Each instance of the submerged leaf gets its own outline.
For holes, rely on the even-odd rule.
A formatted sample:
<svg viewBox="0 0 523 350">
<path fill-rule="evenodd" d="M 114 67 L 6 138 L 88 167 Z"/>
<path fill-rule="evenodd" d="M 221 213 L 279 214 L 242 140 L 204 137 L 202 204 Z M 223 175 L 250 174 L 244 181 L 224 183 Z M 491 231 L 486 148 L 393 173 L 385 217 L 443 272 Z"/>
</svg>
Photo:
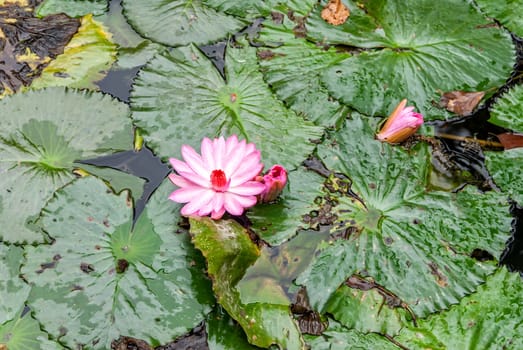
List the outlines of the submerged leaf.
<svg viewBox="0 0 523 350">
<path fill-rule="evenodd" d="M 228 136 L 235 134 L 255 144 L 261 151 L 264 164 L 280 164 L 289 170 L 296 168 L 314 148 L 312 141 L 320 138 L 322 129 L 307 122 L 288 109 L 273 96 L 258 70 L 254 48 L 246 47 L 240 49 L 231 47 L 227 48 L 226 82 L 220 75 L 211 62 L 193 45 L 157 55 L 141 72 L 135 83 L 131 98 L 132 117 L 138 127 L 143 128 L 145 141 L 153 148 L 160 157 L 171 157 L 180 158 L 180 151 L 182 144 L 187 144 L 198 150 L 202 139 L 221 135 Z"/>
<path fill-rule="evenodd" d="M 41 245 L 28 249 L 27 262 L 22 269 L 24 276 L 33 286 L 29 300 L 29 304 L 36 318 L 43 323 L 48 331 L 71 348 L 89 345 L 89 349 L 108 349 L 112 341 L 122 335 L 131 335 L 152 344 L 165 343 L 186 332 L 202 321 L 213 299 L 208 292 L 210 288 L 204 276 L 201 258 L 191 247 L 188 234 L 175 223 L 180 219 L 178 206 L 168 204 L 167 200 L 170 184 L 166 183 L 158 189 L 132 228 L 132 208 L 125 193 L 115 196 L 102 181 L 94 178 L 86 178 L 78 180 L 59 191 L 46 207 L 42 219 L 45 229 L 55 240 L 52 245 Z M 54 260 L 53 266 L 42 270 L 40 265 Z"/>
<path fill-rule="evenodd" d="M 207 260 L 208 272 L 213 282 L 213 289 L 219 302 L 233 319 L 239 323 L 245 332 L 250 343 L 262 347 L 268 347 L 272 344 L 277 344 L 284 349 L 295 350 L 302 349 L 303 343 L 299 330 L 290 313 L 289 302 L 282 290 L 269 289 L 260 291 L 264 298 L 256 300 L 243 300 L 237 285 L 243 277 L 248 267 L 252 265 L 258 258 L 260 254 L 258 247 L 253 243 L 245 230 L 236 222 L 229 220 L 214 221 L 209 218 L 194 217 L 190 219 L 191 229 L 194 244 L 201 251 Z"/>
<path fill-rule="evenodd" d="M 331 209 L 335 218 L 332 234 L 342 238 L 325 247 L 314 260 L 311 266 L 297 281 L 307 287 L 311 304 L 317 309 L 325 312 L 325 305 L 337 297 L 335 292 L 346 279 L 354 274 L 371 279 L 395 296 L 403 309 L 410 309 L 416 317 L 423 317 L 459 302 L 460 298 L 474 291 L 494 269 L 493 264 L 476 261 L 470 257 L 475 249 L 482 249 L 497 257 L 502 253 L 510 231 L 511 218 L 506 196 L 496 192 L 481 193 L 470 186 L 457 193 L 427 190 L 430 160 L 427 145 L 420 144 L 408 151 L 372 139 L 374 128 L 354 113 L 352 120 L 326 144 L 319 146 L 318 154 L 328 168 L 336 172 L 325 184 L 329 196 L 334 198 L 339 204 Z M 344 308 L 337 311 L 349 320 L 362 318 L 355 308 Z M 377 330 L 366 326 L 361 331 Z M 377 318 L 374 322 L 386 322 Z"/>
<path fill-rule="evenodd" d="M 129 111 L 127 106 L 99 93 L 82 92 L 53 88 L 9 96 L 0 101 L 0 115 L 2 115 L 2 127 L 0 131 L 0 194 L 0 239 L 10 242 L 29 242 L 42 241 L 43 237 L 35 225 L 35 221 L 42 207 L 50 198 L 53 192 L 74 179 L 72 172 L 75 160 L 83 158 L 91 158 L 106 154 L 108 150 L 117 151 L 132 148 L 132 127 L 128 115 Z"/>
</svg>

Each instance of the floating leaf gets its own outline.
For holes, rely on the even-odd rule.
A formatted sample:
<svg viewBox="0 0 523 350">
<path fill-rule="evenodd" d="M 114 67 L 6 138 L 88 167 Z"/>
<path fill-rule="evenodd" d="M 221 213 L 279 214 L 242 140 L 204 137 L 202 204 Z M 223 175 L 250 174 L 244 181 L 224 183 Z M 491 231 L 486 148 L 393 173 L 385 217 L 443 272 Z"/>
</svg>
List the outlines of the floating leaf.
<svg viewBox="0 0 523 350">
<path fill-rule="evenodd" d="M 203 0 L 195 0 L 123 0 L 124 12 L 130 23 L 141 35 L 156 42 L 171 46 L 186 45 L 190 43 L 204 44 L 216 41 L 242 28 L 246 23 L 225 14 L 217 12 L 205 5 Z"/>
<path fill-rule="evenodd" d="M 475 248 L 485 250 L 494 256 L 500 256 L 509 235 L 511 218 L 507 201 L 503 194 L 495 192 L 480 193 L 476 189 L 468 187 L 457 193 L 427 190 L 429 155 L 427 147 L 423 143 L 408 151 L 374 140 L 373 136 L 376 125 L 372 127 L 355 113 L 352 120 L 347 122 L 344 129 L 335 134 L 332 139 L 318 148 L 318 154 L 328 168 L 339 173 L 327 180 L 328 196 L 333 197 L 339 204 L 332 209 L 335 218 L 333 234 L 346 239 L 339 239 L 324 248 L 307 271 L 297 281 L 306 285 L 311 304 L 319 310 L 324 310 L 337 288 L 349 277 L 354 274 L 371 278 L 378 284 L 390 292 L 418 317 L 423 317 L 432 312 L 438 311 L 458 302 L 461 297 L 474 291 L 495 268 L 490 264 L 476 261 L 470 257 Z M 346 313 L 354 312 L 347 308 Z M 360 317 L 353 313 L 353 318 Z"/>
<path fill-rule="evenodd" d="M 498 186 L 514 200 L 523 205 L 523 148 L 515 148 L 517 149 L 506 150 L 502 152 L 485 152 L 485 162 L 489 172 L 497 186 Z"/>
<path fill-rule="evenodd" d="M 53 244 L 30 247 L 27 252 L 27 262 L 21 271 L 33 286 L 29 300 L 29 304 L 37 318 L 53 336 L 58 337 L 70 348 L 88 346 L 92 349 L 109 349 L 112 340 L 122 335 L 131 335 L 155 345 L 167 342 L 186 332 L 202 321 L 212 299 L 208 292 L 210 286 L 204 276 L 200 258 L 191 247 L 188 234 L 177 226 L 179 207 L 166 201 L 171 185 L 167 183 L 157 190 L 133 228 L 132 226 L 132 209 L 125 193 L 115 196 L 101 181 L 94 178 L 85 178 L 74 182 L 58 192 L 46 207 L 42 219 L 45 229 L 55 240 Z M 40 266 L 51 261 L 55 264 L 44 269 Z"/>
<path fill-rule="evenodd" d="M 77 88 L 83 88 L 96 89 L 95 82 L 103 78 L 107 70 L 109 69 L 116 58 L 116 46 L 111 40 L 111 36 L 99 22 L 93 20 L 92 15 L 87 15 L 81 19 L 81 26 L 76 34 L 66 47 L 63 54 L 59 56 L 46 67 L 39 78 L 35 79 L 31 85 L 32 88 L 40 88 L 52 86 L 65 86 Z"/>
<path fill-rule="evenodd" d="M 316 1 L 312 0 L 287 0 L 283 4 L 281 0 L 267 0 L 263 1 L 255 0 L 243 0 L 239 1 L 235 0 L 205 0 L 205 5 L 209 6 L 221 12 L 223 12 L 247 19 L 251 20 L 255 18 L 268 16 L 276 9 L 285 13 L 290 11 L 293 12 L 306 14 L 306 13 L 310 12 Z"/>
<path fill-rule="evenodd" d="M 341 105 L 336 101 L 329 97 L 329 93 L 321 83 L 320 77 L 325 69 L 349 57 L 349 55 L 337 53 L 336 49 L 325 49 L 295 36 L 294 29 L 298 24 L 281 14 L 283 23 L 268 20 L 264 22 L 263 27 L 260 33 L 259 41 L 268 46 L 275 45 L 282 45 L 278 47 L 263 47 L 258 50 L 261 66 L 265 77 L 280 99 L 284 100 L 291 109 L 319 125 L 330 126 L 338 126 L 348 113 L 347 108 Z"/>
<path fill-rule="evenodd" d="M 261 151 L 264 165 L 281 164 L 290 170 L 298 166 L 315 147 L 311 140 L 320 138 L 322 129 L 314 126 L 284 107 L 282 103 L 274 98 L 258 70 L 254 48 L 245 47 L 241 49 L 227 48 L 226 83 L 209 60 L 194 45 L 159 54 L 142 70 L 134 85 L 134 90 L 131 96 L 132 116 L 137 126 L 144 129 L 144 138 L 159 156 L 180 158 L 180 151 L 182 144 L 189 144 L 197 150 L 203 137 L 237 134 L 250 142 L 254 142 Z"/>
<path fill-rule="evenodd" d="M 18 317 L 30 291 L 30 287 L 19 278 L 19 271 L 23 258 L 23 249 L 19 247 L 0 245 L 0 275 L 2 278 L 0 281 L 0 300 L 2 301 L 0 304 L 0 328 L 1 330 L 1 325 Z M 2 343 L 2 337 L 0 337 L 0 343 Z"/>
<path fill-rule="evenodd" d="M 511 73 L 515 57 L 510 34 L 487 21 L 471 4 L 461 0 L 447 0 L 438 2 L 438 7 L 430 0 L 410 0 L 406 1 L 385 0 L 359 1 L 348 1 L 352 16 L 345 24 L 333 27 L 320 18 L 320 6 L 306 19 L 307 38 L 330 45 L 354 46 L 367 49 L 329 68 L 323 76 L 324 83 L 334 97 L 368 115 L 386 115 L 402 98 L 407 98 L 430 120 L 443 114 L 432 107 L 433 102 L 439 100 L 438 91 L 481 91 L 503 85 Z"/>
<path fill-rule="evenodd" d="M 436 350 L 455 349 L 518 349 L 523 348 L 523 339 L 521 335 L 523 331 L 523 325 L 521 321 L 523 317 L 523 302 L 521 297 L 523 293 L 523 284 L 519 275 L 509 273 L 504 267 L 488 278 L 485 284 L 479 287 L 477 292 L 461 300 L 460 304 L 445 312 L 431 316 L 425 320 L 420 320 L 418 328 L 410 327 L 404 330 L 397 340 L 410 349 L 432 349 Z"/>
<path fill-rule="evenodd" d="M 471 114 L 479 103 L 485 94 L 484 91 L 475 92 L 453 91 L 451 92 L 447 92 L 443 94 L 440 100 L 440 106 L 445 108 L 450 111 L 455 113 L 461 116 L 467 116 Z"/>
<path fill-rule="evenodd" d="M 306 171 L 302 168 L 299 168 L 295 171 L 288 172 L 288 184 L 279 198 L 276 202 L 265 204 L 259 204 L 250 209 L 249 218 L 252 223 L 252 227 L 262 239 L 272 245 L 278 245 L 296 235 L 298 229 L 308 229 L 311 225 L 304 221 L 304 216 L 309 214 L 317 206 L 313 203 L 315 199 L 322 200 L 321 195 L 321 190 L 324 179 L 317 174 L 310 171 Z"/>
<path fill-rule="evenodd" d="M 104 14 L 108 8 L 107 0 L 45 0 L 37 7 L 36 12 L 37 16 L 41 17 L 53 14 L 62 13 L 66 14 L 71 17 L 80 17 L 89 14 L 97 16 Z"/>
<path fill-rule="evenodd" d="M 523 37 L 523 19 L 520 15 L 523 11 L 523 0 L 476 0 L 475 3 L 490 17 L 494 18 L 511 31 L 520 37 Z"/>
<path fill-rule="evenodd" d="M 0 101 L 0 115 L 2 115 L 2 127 L 0 131 L 0 193 L 0 239 L 12 242 L 26 242 L 42 241 L 43 237 L 33 224 L 41 209 L 54 191 L 74 179 L 72 171 L 76 159 L 91 158 L 106 154 L 107 150 L 117 151 L 132 148 L 132 126 L 128 117 L 129 111 L 127 106 L 101 94 L 75 91 L 53 88 L 9 96 Z"/>
<path fill-rule="evenodd" d="M 523 85 L 516 85 L 507 92 L 497 99 L 492 107 L 489 122 L 514 131 L 523 133 Z"/>
<path fill-rule="evenodd" d="M 260 349 L 248 343 L 244 331 L 219 305 L 208 317 L 206 322 L 207 340 L 207 344 L 210 350 L 226 350 L 230 349 L 241 350 L 249 350 Z"/>
<path fill-rule="evenodd" d="M 27 1 L 19 3 L 15 2 L 2 3 L 0 14 L 0 60 L 0 95 L 14 92 L 23 86 L 28 86 L 31 82 L 53 58 L 62 53 L 65 46 L 79 27 L 78 20 L 70 18 L 63 14 L 53 15 L 40 19 L 33 17 L 33 8 L 28 5 Z"/>
<path fill-rule="evenodd" d="M 215 221 L 205 217 L 201 218 L 195 217 L 190 219 L 191 232 L 195 246 L 202 251 L 207 260 L 208 272 L 213 281 L 213 288 L 219 302 L 229 314 L 233 318 L 240 324 L 245 332 L 250 343 L 262 347 L 268 347 L 272 344 L 277 344 L 284 349 L 302 349 L 303 344 L 299 330 L 290 313 L 289 301 L 284 302 L 285 296 L 282 291 L 278 296 L 278 303 L 273 303 L 267 300 L 272 300 L 273 294 L 266 295 L 268 299 L 264 302 L 254 302 L 246 303 L 241 298 L 237 285 L 245 273 L 246 269 L 256 261 L 260 254 L 258 247 L 252 243 L 248 234 L 238 223 L 230 220 Z"/>
</svg>

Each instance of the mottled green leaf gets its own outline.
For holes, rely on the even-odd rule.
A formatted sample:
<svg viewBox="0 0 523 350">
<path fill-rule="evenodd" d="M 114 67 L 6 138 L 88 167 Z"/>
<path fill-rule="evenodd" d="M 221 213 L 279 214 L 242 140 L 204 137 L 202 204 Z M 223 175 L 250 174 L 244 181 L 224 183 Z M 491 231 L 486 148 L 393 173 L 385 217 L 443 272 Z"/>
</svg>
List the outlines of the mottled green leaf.
<svg viewBox="0 0 523 350">
<path fill-rule="evenodd" d="M 321 135 L 322 129 L 307 122 L 288 109 L 273 96 L 258 70 L 254 48 L 245 47 L 241 49 L 229 47 L 227 50 L 226 83 L 210 61 L 193 45 L 157 55 L 141 72 L 134 85 L 134 89 L 131 96 L 132 116 L 137 126 L 144 129 L 144 138 L 160 157 L 172 156 L 180 159 L 181 144 L 189 144 L 198 150 L 203 137 L 237 134 L 250 142 L 254 142 L 261 151 L 263 161 L 265 165 L 281 164 L 290 170 L 298 166 L 314 148 L 314 144 L 309 140 L 318 139 Z"/>
<path fill-rule="evenodd" d="M 224 38 L 228 35 L 242 28 L 246 23 L 223 13 L 218 12 L 207 6 L 200 0 L 123 0 L 124 12 L 130 23 L 141 35 L 156 42 L 171 46 L 186 45 L 190 43 L 201 44 L 209 43 Z"/>
<path fill-rule="evenodd" d="M 247 350 L 260 349 L 250 344 L 249 344 L 242 328 L 219 306 L 208 316 L 206 323 L 207 343 L 209 350 L 228 350 L 232 349 L 239 350 Z"/>
<path fill-rule="evenodd" d="M 96 16 L 104 14 L 107 9 L 107 0 L 44 0 L 35 11 L 38 16 L 42 17 L 58 13 L 64 13 L 71 17 L 80 17 L 88 14 L 92 14 Z"/>
<path fill-rule="evenodd" d="M 474 291 L 494 269 L 493 264 L 478 262 L 470 257 L 475 248 L 485 250 L 495 257 L 499 257 L 509 236 L 511 219 L 507 199 L 503 194 L 492 191 L 483 193 L 469 186 L 457 193 L 427 190 L 430 159 L 427 146 L 422 144 L 408 150 L 374 140 L 375 125 L 371 126 L 355 113 L 353 119 L 347 122 L 344 129 L 335 134 L 323 145 L 319 145 L 318 154 L 328 168 L 339 173 L 326 183 L 330 195 L 340 203 L 332 209 L 336 219 L 332 230 L 336 235 L 349 236 L 324 247 L 307 272 L 298 281 L 306 285 L 312 305 L 321 310 L 325 310 L 325 305 L 344 281 L 353 274 L 371 278 L 378 285 L 386 290 L 406 308 L 410 308 L 417 317 L 421 317 L 459 302 L 460 298 Z M 348 308 L 344 311 L 355 318 L 360 317 L 354 308 Z"/>
<path fill-rule="evenodd" d="M 516 148 L 514 149 L 506 150 L 503 152 L 485 152 L 485 160 L 487 168 L 497 186 L 499 186 L 503 192 L 508 194 L 511 198 L 521 204 L 523 204 L 523 178 L 522 174 L 523 164 L 523 148 Z"/>
<path fill-rule="evenodd" d="M 19 278 L 19 270 L 23 260 L 23 249 L 19 247 L 0 245 L 0 276 L 3 276 L 0 280 L 0 325 L 1 325 L 18 317 L 20 311 L 23 307 L 28 295 L 30 291 L 30 287 Z M 0 338 L 0 344 L 2 341 L 1 336 Z"/>
<path fill-rule="evenodd" d="M 424 320 L 420 320 L 418 327 L 409 327 L 396 339 L 410 349 L 430 349 L 438 350 L 453 349 L 523 349 L 523 325 L 521 321 L 523 317 L 523 283 L 519 275 L 509 273 L 503 268 L 488 278 L 485 284 L 479 287 L 476 293 L 462 299 L 459 304 L 445 312 L 433 315 Z"/>
<path fill-rule="evenodd" d="M 299 168 L 295 171 L 288 172 L 288 182 L 286 187 L 276 202 L 264 204 L 258 204 L 249 210 L 249 218 L 252 223 L 252 227 L 262 239 L 272 245 L 278 245 L 296 235 L 298 229 L 306 229 L 310 227 L 310 223 L 306 223 L 303 217 L 311 212 L 317 206 L 313 203 L 315 199 L 321 200 L 323 182 L 324 180 L 321 176 L 311 171 L 307 171 L 303 168 Z"/>
<path fill-rule="evenodd" d="M 510 34 L 495 26 L 470 4 L 462 0 L 449 0 L 439 1 L 436 7 L 432 0 L 367 0 L 363 1 L 346 1 L 351 11 L 351 17 L 343 25 L 333 26 L 325 22 L 320 16 L 322 6 L 318 5 L 306 22 L 307 38 L 330 45 L 355 46 L 366 49 L 325 70 L 323 81 L 332 95 L 363 113 L 371 115 L 387 115 L 401 99 L 407 98 L 430 119 L 444 115 L 443 111 L 434 110 L 433 102 L 439 100 L 441 92 L 458 90 L 469 91 L 482 91 L 503 85 L 510 74 L 515 61 L 515 53 Z"/>
<path fill-rule="evenodd" d="M 339 104 L 339 102 L 329 97 L 329 93 L 321 83 L 320 77 L 327 68 L 347 58 L 348 54 L 340 53 L 335 48 L 327 49 L 318 46 L 301 38 L 296 38 L 294 30 L 297 24 L 284 15 L 282 24 L 278 24 L 270 20 L 264 21 L 259 41 L 268 46 L 275 45 L 282 45 L 277 47 L 262 47 L 258 51 L 261 66 L 267 81 L 275 91 L 278 97 L 286 102 L 293 110 L 319 125 L 330 126 L 338 126 L 346 116 L 347 108 Z"/>
<path fill-rule="evenodd" d="M 46 207 L 42 219 L 45 229 L 55 240 L 54 244 L 27 248 L 27 261 L 22 270 L 25 276 L 33 286 L 29 300 L 29 304 L 38 320 L 44 325 L 46 330 L 72 348 L 86 346 L 92 349 L 108 349 L 112 340 L 124 335 L 143 339 L 154 345 L 168 342 L 191 329 L 203 320 L 213 299 L 209 294 L 210 285 L 204 277 L 201 256 L 192 249 L 187 232 L 177 226 L 179 207 L 166 199 L 172 186 L 167 182 L 157 190 L 132 228 L 132 207 L 126 194 L 115 195 L 99 180 L 89 177 L 74 182 L 58 192 Z"/>
<path fill-rule="evenodd" d="M 523 85 L 516 85 L 507 92 L 497 99 L 492 107 L 489 122 L 512 130 L 518 132 L 523 132 Z"/>
<path fill-rule="evenodd" d="M 242 300 L 237 284 L 243 277 L 248 267 L 255 263 L 260 254 L 259 248 L 252 242 L 246 230 L 234 221 L 228 220 L 213 221 L 209 218 L 201 218 L 195 217 L 190 219 L 191 228 L 190 229 L 195 246 L 200 249 L 207 260 L 208 272 L 213 281 L 213 289 L 219 302 L 229 314 L 233 318 L 240 324 L 245 332 L 250 343 L 257 346 L 264 347 L 276 344 L 286 349 L 301 349 L 303 345 L 300 332 L 290 313 L 289 301 L 283 302 L 287 298 L 282 291 L 272 294 L 273 290 L 267 292 L 263 298 L 264 302 L 251 302 Z M 274 303 L 270 302 L 277 295 L 278 301 Z"/>
<path fill-rule="evenodd" d="M 266 17 L 270 15 L 271 11 L 278 10 L 284 12 L 308 13 L 317 1 L 312 0 L 290 0 L 283 2 L 280 0 L 267 0 L 263 1 L 255 0 L 203 0 L 203 3 L 221 12 L 223 12 L 251 20 L 258 17 Z"/>
<path fill-rule="evenodd" d="M 88 15 L 82 18 L 81 26 L 78 31 L 65 48 L 64 53 L 51 62 L 42 72 L 39 78 L 35 79 L 30 87 L 35 89 L 52 86 L 64 86 L 78 88 L 83 88 L 96 89 L 95 82 L 103 78 L 106 72 L 111 66 L 116 59 L 116 46 L 111 40 L 111 34 L 107 32 L 102 24 L 92 19 L 92 15 Z"/>
<path fill-rule="evenodd" d="M 71 171 L 75 160 L 84 158 L 92 158 L 106 154 L 109 150 L 113 151 L 126 150 L 132 147 L 132 126 L 128 117 L 129 111 L 126 105 L 100 93 L 82 92 L 54 88 L 44 90 L 32 91 L 4 98 L 0 103 L 0 114 L 2 118 L 2 128 L 0 128 L 0 173 L 0 239 L 12 242 L 26 242 L 43 241 L 43 237 L 35 225 L 35 221 L 41 209 L 54 191 L 73 180 L 74 176 Z"/>
<path fill-rule="evenodd" d="M 523 18 L 520 13 L 523 13 L 523 0 L 476 0 L 475 2 L 487 16 L 494 18 L 512 32 L 520 37 L 523 37 Z"/>
</svg>

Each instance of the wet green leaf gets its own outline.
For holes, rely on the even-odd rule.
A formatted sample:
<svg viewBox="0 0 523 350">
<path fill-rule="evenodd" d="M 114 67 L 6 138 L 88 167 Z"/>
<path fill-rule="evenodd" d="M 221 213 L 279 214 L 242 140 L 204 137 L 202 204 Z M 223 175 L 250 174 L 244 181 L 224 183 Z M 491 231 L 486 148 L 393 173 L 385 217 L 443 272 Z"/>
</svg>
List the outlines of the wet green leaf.
<svg viewBox="0 0 523 350">
<path fill-rule="evenodd" d="M 193 45 L 157 55 L 141 72 L 135 83 L 131 98 L 132 117 L 137 126 L 144 129 L 144 138 L 160 157 L 180 157 L 181 144 L 189 144 L 198 150 L 203 137 L 238 134 L 240 139 L 245 138 L 250 142 L 254 142 L 261 151 L 264 164 L 269 167 L 274 164 L 281 164 L 290 170 L 298 166 L 314 148 L 314 144 L 309 140 L 319 139 L 322 129 L 307 122 L 288 109 L 273 96 L 258 70 L 254 48 L 245 47 L 241 49 L 229 47 L 227 50 L 226 83 L 209 60 Z"/>
<path fill-rule="evenodd" d="M 339 104 L 339 102 L 330 98 L 328 90 L 322 85 L 320 77 L 327 68 L 347 58 L 348 54 L 341 54 L 334 48 L 326 49 L 300 38 L 296 38 L 295 29 L 297 23 L 293 22 L 286 16 L 282 14 L 283 22 L 278 24 L 270 20 L 265 21 L 258 40 L 270 48 L 263 47 L 258 50 L 258 54 L 265 77 L 280 99 L 284 100 L 294 111 L 319 125 L 330 126 L 338 126 L 347 115 L 347 108 Z M 270 45 L 282 45 L 274 48 Z"/>
<path fill-rule="evenodd" d="M 205 5 L 209 6 L 221 12 L 223 12 L 251 20 L 262 16 L 266 17 L 270 15 L 271 11 L 278 10 L 285 13 L 289 11 L 300 13 L 306 13 L 310 11 L 316 2 L 313 0 L 291 0 L 283 2 L 280 0 L 267 0 L 263 1 L 255 0 L 204 0 Z"/>
<path fill-rule="evenodd" d="M 523 148 L 516 148 L 514 149 L 506 150 L 503 152 L 485 152 L 485 162 L 490 174 L 497 186 L 499 186 L 503 192 L 508 194 L 511 198 L 521 204 L 523 204 L 523 178 L 522 174 L 523 164 Z"/>
<path fill-rule="evenodd" d="M 492 191 L 483 193 L 469 186 L 457 193 L 427 190 L 429 155 L 427 145 L 419 144 L 407 151 L 399 147 L 376 141 L 373 136 L 376 127 L 354 114 L 353 119 L 347 122 L 344 129 L 335 134 L 325 144 L 319 146 L 318 154 L 328 168 L 338 173 L 325 183 L 329 191 L 328 196 L 333 197 L 339 204 L 332 209 L 336 218 L 332 232 L 337 237 L 345 237 L 325 246 L 308 270 L 297 281 L 306 285 L 312 306 L 325 311 L 325 305 L 337 296 L 335 292 L 352 274 L 371 278 L 380 288 L 384 288 L 404 309 L 409 308 L 418 317 L 423 317 L 432 312 L 439 311 L 459 302 L 460 298 L 474 291 L 494 269 L 491 263 L 474 261 L 470 256 L 475 249 L 486 250 L 495 257 L 499 257 L 509 236 L 511 219 L 506 198 L 503 194 Z M 347 313 L 355 312 L 355 308 L 346 308 Z M 361 317 L 356 313 L 353 318 Z"/>
<path fill-rule="evenodd" d="M 501 268 L 497 273 L 489 277 L 484 285 L 480 286 L 476 293 L 462 299 L 459 305 L 454 306 L 449 310 L 440 314 L 433 315 L 426 319 L 419 321 L 419 327 L 409 327 L 396 339 L 410 349 L 432 349 L 436 350 L 453 349 L 519 349 L 523 347 L 523 339 L 521 335 L 523 331 L 523 325 L 521 321 L 523 317 L 523 302 L 521 297 L 523 293 L 523 284 L 519 275 L 507 272 L 505 268 Z"/>
<path fill-rule="evenodd" d="M 489 122 L 512 130 L 518 132 L 523 132 L 523 116 L 522 112 L 523 104 L 523 85 L 516 85 L 507 92 L 497 99 L 492 107 Z"/>
<path fill-rule="evenodd" d="M 96 16 L 102 15 L 106 12 L 108 4 L 107 5 L 107 0 L 45 0 L 37 7 L 36 12 L 37 16 L 43 17 L 48 15 L 60 13 L 64 13 L 71 17 L 80 17 L 88 14 L 92 14 Z"/>
<path fill-rule="evenodd" d="M 188 234 L 177 226 L 179 207 L 166 199 L 172 186 L 166 183 L 156 191 L 132 229 L 132 207 L 125 192 L 116 196 L 99 180 L 89 177 L 74 182 L 58 192 L 53 200 L 47 205 L 42 219 L 45 229 L 56 241 L 51 245 L 41 245 L 28 249 L 27 260 L 22 271 L 33 286 L 29 301 L 36 317 L 54 337 L 58 337 L 71 348 L 88 344 L 91 349 L 108 349 L 112 340 L 122 335 L 128 335 L 145 340 L 154 345 L 167 342 L 188 331 L 201 322 L 214 299 L 209 295 L 210 285 L 204 277 L 201 256 L 191 247 Z M 52 266 L 44 269 L 40 264 L 54 262 Z"/>
<path fill-rule="evenodd" d="M 35 79 L 30 87 L 35 89 L 52 86 L 64 86 L 78 88 L 83 88 L 96 89 L 95 82 L 103 78 L 106 72 L 111 66 L 116 59 L 116 46 L 111 40 L 111 35 L 102 24 L 92 19 L 92 15 L 87 15 L 81 19 L 81 26 L 78 31 L 65 48 L 64 53 L 51 62 L 42 72 L 39 78 Z"/>
<path fill-rule="evenodd" d="M 470 4 L 461 0 L 447 0 L 438 2 L 437 7 L 432 0 L 410 0 L 406 1 L 384 0 L 346 1 L 351 11 L 351 16 L 344 24 L 337 26 L 328 25 L 320 16 L 322 6 L 318 5 L 306 22 L 307 37 L 317 42 L 332 45 L 354 46 L 366 49 L 327 69 L 322 80 L 333 96 L 348 104 L 364 114 L 386 116 L 402 98 L 407 98 L 429 119 L 445 115 L 444 111 L 434 109 L 433 102 L 439 101 L 440 93 L 450 91 L 481 91 L 501 86 L 510 75 L 515 61 L 514 48 L 509 33 L 495 26 L 493 22 L 488 20 Z"/>
<path fill-rule="evenodd" d="M 124 12 L 130 24 L 143 36 L 156 42 L 171 46 L 186 45 L 190 43 L 204 44 L 216 41 L 242 28 L 246 23 L 223 13 L 218 12 L 207 6 L 200 0 L 123 0 Z"/>
<path fill-rule="evenodd" d="M 260 349 L 248 343 L 243 329 L 219 306 L 208 316 L 206 323 L 207 341 L 210 350 L 227 350 L 231 349 L 240 350 L 247 350 Z"/>
<path fill-rule="evenodd" d="M 128 117 L 129 111 L 126 105 L 100 93 L 80 92 L 55 88 L 42 90 L 33 91 L 4 98 L 0 103 L 0 115 L 2 115 L 2 127 L 0 131 L 0 193 L 0 239 L 11 242 L 26 242 L 43 241 L 43 237 L 35 223 L 41 209 L 56 189 L 60 188 L 74 179 L 72 171 L 75 159 L 92 158 L 106 154 L 109 150 L 114 151 L 125 150 L 132 147 L 132 126 Z"/>
<path fill-rule="evenodd" d="M 19 271 L 23 258 L 23 249 L 16 246 L 10 246 L 0 245 L 0 276 L 3 276 L 0 280 L 0 325 L 17 318 L 25 302 L 30 291 L 30 287 L 19 278 Z M 0 336 L 0 343 L 2 343 L 2 339 Z"/>
<path fill-rule="evenodd" d="M 523 13 L 523 0 L 476 0 L 475 2 L 487 16 L 494 18 L 511 31 L 520 37 L 523 37 L 523 19 L 520 14 Z"/>
<path fill-rule="evenodd" d="M 276 344 L 286 349 L 302 349 L 303 343 L 299 330 L 291 315 L 288 301 L 283 291 L 276 291 L 275 295 L 272 290 L 266 292 L 262 297 L 265 302 L 252 302 L 243 300 L 237 286 L 248 268 L 258 259 L 260 252 L 258 248 L 251 240 L 246 230 L 234 221 L 228 220 L 213 221 L 209 218 L 201 218 L 195 217 L 190 219 L 191 226 L 190 230 L 195 245 L 203 254 L 207 260 L 208 272 L 213 282 L 213 289 L 219 302 L 229 314 L 233 318 L 240 324 L 245 332 L 250 343 L 257 346 L 264 347 Z M 277 302 L 271 302 L 276 295 Z"/>
<path fill-rule="evenodd" d="M 306 229 L 312 226 L 310 223 L 305 222 L 304 216 L 309 214 L 316 206 L 313 201 L 317 198 L 321 200 L 321 190 L 324 179 L 319 175 L 300 167 L 295 171 L 288 172 L 288 182 L 286 187 L 279 198 L 275 202 L 264 204 L 258 204 L 251 209 L 248 216 L 252 223 L 252 227 L 262 239 L 272 245 L 278 245 L 296 235 L 298 229 Z"/>
</svg>

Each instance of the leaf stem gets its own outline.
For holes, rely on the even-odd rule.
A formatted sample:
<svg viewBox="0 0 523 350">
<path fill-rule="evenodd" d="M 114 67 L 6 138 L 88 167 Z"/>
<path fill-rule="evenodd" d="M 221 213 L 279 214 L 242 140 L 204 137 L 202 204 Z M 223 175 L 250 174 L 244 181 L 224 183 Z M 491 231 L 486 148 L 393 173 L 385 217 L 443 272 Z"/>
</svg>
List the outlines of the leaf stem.
<svg viewBox="0 0 523 350">
<path fill-rule="evenodd" d="M 469 142 L 474 142 L 480 144 L 481 146 L 488 147 L 498 147 L 503 148 L 504 146 L 500 142 L 485 140 L 475 138 L 456 135 L 452 134 L 442 133 L 436 133 L 435 136 L 447 139 L 454 140 Z"/>
</svg>

